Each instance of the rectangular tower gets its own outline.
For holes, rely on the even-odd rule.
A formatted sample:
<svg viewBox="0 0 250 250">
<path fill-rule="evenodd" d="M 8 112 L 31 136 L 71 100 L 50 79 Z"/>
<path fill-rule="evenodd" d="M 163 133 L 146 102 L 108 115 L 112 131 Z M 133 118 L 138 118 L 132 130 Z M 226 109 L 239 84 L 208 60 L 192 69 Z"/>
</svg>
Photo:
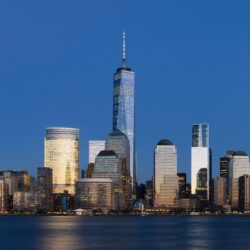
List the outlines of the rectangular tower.
<svg viewBox="0 0 250 250">
<path fill-rule="evenodd" d="M 174 207 L 176 204 L 176 200 L 179 195 L 179 189 L 177 171 L 177 151 L 175 145 L 169 140 L 164 139 L 160 141 L 155 148 L 154 155 L 154 206 L 157 207 L 169 207 L 167 206 Z"/>
<path fill-rule="evenodd" d="M 210 169 L 210 165 L 209 142 L 209 125 L 205 123 L 200 124 L 193 124 L 192 129 L 192 137 L 191 160 L 191 193 L 196 194 L 202 199 L 209 199 L 209 189 Z"/>
</svg>

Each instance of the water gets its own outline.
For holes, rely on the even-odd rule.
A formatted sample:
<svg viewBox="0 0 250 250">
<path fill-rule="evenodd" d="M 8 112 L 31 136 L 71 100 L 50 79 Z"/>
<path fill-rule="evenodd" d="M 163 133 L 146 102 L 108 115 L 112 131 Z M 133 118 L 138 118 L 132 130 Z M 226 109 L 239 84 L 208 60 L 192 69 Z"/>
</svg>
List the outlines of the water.
<svg viewBox="0 0 250 250">
<path fill-rule="evenodd" d="M 57 249 L 64 250 L 87 249 L 127 249 L 165 249 L 185 249 L 189 250 L 198 249 L 250 249 L 250 217 L 223 217 L 189 216 L 170 216 L 160 217 L 156 216 L 134 217 L 66 217 L 37 217 L 8 216 L 4 217 L 0 217 L 0 250 L 16 249 L 51 250 Z"/>
</svg>

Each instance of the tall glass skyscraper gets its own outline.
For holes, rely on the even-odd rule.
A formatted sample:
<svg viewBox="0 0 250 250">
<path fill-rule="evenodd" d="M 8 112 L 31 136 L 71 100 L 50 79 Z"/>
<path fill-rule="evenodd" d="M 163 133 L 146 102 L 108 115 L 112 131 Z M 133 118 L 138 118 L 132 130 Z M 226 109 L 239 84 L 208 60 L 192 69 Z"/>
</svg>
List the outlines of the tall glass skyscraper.
<svg viewBox="0 0 250 250">
<path fill-rule="evenodd" d="M 46 136 L 44 144 L 44 166 L 53 169 L 53 193 L 62 193 L 67 190 L 69 194 L 75 194 L 75 184 L 78 179 L 79 175 L 79 129 L 71 128 L 46 128 Z"/>
<path fill-rule="evenodd" d="M 125 46 L 125 33 L 123 33 L 123 49 L 122 66 L 117 69 L 114 75 L 113 96 L 113 131 L 117 129 L 124 133 L 128 138 L 130 145 L 130 173 L 132 178 L 132 182 L 135 187 L 136 181 L 136 172 L 135 149 L 135 118 L 134 105 L 135 83 L 135 73 L 126 65 Z"/>
<path fill-rule="evenodd" d="M 209 191 L 210 169 L 210 164 L 209 141 L 209 125 L 205 123 L 203 124 L 193 124 L 192 129 L 192 137 L 191 160 L 191 190 L 192 194 L 197 194 L 200 198 L 205 199 L 209 199 Z"/>
</svg>

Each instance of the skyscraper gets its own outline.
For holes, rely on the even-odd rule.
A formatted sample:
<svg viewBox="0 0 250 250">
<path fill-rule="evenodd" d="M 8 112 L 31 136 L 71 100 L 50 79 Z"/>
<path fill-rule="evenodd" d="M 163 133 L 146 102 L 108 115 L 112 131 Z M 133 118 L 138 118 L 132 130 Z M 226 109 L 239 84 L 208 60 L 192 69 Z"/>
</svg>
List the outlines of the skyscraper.
<svg viewBox="0 0 250 250">
<path fill-rule="evenodd" d="M 65 189 L 70 194 L 75 194 L 75 185 L 79 175 L 79 129 L 71 128 L 57 128 L 53 127 L 51 128 L 46 128 L 46 136 L 44 144 L 44 166 L 51 168 L 53 172 L 53 193 L 64 193 Z"/>
<path fill-rule="evenodd" d="M 124 196 L 122 188 L 122 181 L 121 164 L 117 155 L 113 150 L 105 150 L 100 152 L 96 158 L 94 170 L 94 172 L 92 176 L 94 178 L 110 178 L 112 181 L 114 189 L 113 197 L 114 205 L 115 208 L 123 208 L 125 204 Z"/>
<path fill-rule="evenodd" d="M 193 124 L 192 129 L 192 137 L 191 160 L 191 190 L 192 194 L 197 194 L 200 198 L 205 199 L 209 199 L 209 191 L 210 169 L 210 164 L 209 141 L 209 125 L 205 123 L 203 124 Z"/>
<path fill-rule="evenodd" d="M 135 149 L 135 115 L 134 108 L 135 78 L 135 74 L 126 64 L 125 38 L 125 33 L 123 33 L 123 47 L 122 66 L 117 69 L 114 75 L 113 96 L 113 131 L 118 129 L 125 134 L 128 138 L 130 145 L 130 174 L 132 178 L 133 185 L 135 186 L 136 182 L 136 172 Z"/>
<path fill-rule="evenodd" d="M 214 180 L 214 205 L 217 206 L 222 206 L 227 204 L 227 181 L 225 177 L 216 177 Z"/>
<path fill-rule="evenodd" d="M 241 151 L 235 151 L 230 161 L 229 170 L 229 197 L 231 200 L 231 204 L 232 208 L 237 209 L 238 209 L 239 189 L 239 177 L 243 176 L 244 175 L 250 175 L 250 168 L 249 157 L 245 152 Z"/>
<path fill-rule="evenodd" d="M 130 154 L 129 141 L 126 135 L 119 130 L 115 130 L 109 134 L 107 139 L 106 142 L 106 150 L 113 150 L 117 155 L 120 162 L 121 170 L 122 186 L 123 194 L 125 198 L 125 203 L 128 204 L 130 203 L 132 196 L 132 189 L 130 171 Z"/>
<path fill-rule="evenodd" d="M 175 145 L 169 140 L 161 140 L 157 145 L 154 151 L 154 207 L 167 206 L 175 206 L 175 199 L 178 198 L 179 186 L 177 172 L 177 153 Z"/>
<path fill-rule="evenodd" d="M 92 163 L 96 162 L 95 161 L 96 156 L 100 153 L 98 152 L 105 150 L 105 140 L 90 140 L 89 143 L 89 164 Z"/>
<path fill-rule="evenodd" d="M 179 186 L 179 198 L 186 198 L 186 173 L 177 173 Z"/>
<path fill-rule="evenodd" d="M 250 211 L 250 176 L 248 175 L 244 175 L 240 177 L 239 178 L 239 192 L 238 190 L 239 196 L 238 200 L 239 204 L 239 210 L 242 211 Z"/>
<path fill-rule="evenodd" d="M 36 192 L 37 194 L 37 200 L 36 204 L 37 210 L 48 211 L 50 211 L 52 208 L 52 193 L 53 189 L 52 180 L 53 179 L 52 176 L 53 176 L 52 169 L 47 167 L 40 167 L 38 168 L 37 169 L 37 188 Z"/>
<path fill-rule="evenodd" d="M 114 150 L 117 155 L 119 159 L 124 159 L 126 164 L 125 169 L 127 175 L 130 175 L 130 152 L 129 141 L 126 135 L 119 130 L 115 130 L 109 134 L 107 139 L 105 149 L 108 150 Z"/>
</svg>

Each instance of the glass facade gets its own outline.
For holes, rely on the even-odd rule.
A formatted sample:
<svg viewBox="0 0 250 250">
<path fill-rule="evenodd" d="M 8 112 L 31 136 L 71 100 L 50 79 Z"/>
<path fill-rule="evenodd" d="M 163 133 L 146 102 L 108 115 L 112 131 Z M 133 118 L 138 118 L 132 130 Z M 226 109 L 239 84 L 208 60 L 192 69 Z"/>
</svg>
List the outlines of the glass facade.
<svg viewBox="0 0 250 250">
<path fill-rule="evenodd" d="M 79 180 L 77 183 L 77 190 L 76 195 L 77 203 L 77 207 L 83 209 L 92 209 L 96 208 L 105 209 L 110 209 L 114 208 L 112 200 L 113 196 L 112 180 L 108 178 L 84 178 L 86 179 Z"/>
<path fill-rule="evenodd" d="M 209 147 L 209 128 L 208 124 L 194 124 L 192 127 L 192 147 Z"/>
<path fill-rule="evenodd" d="M 168 206 L 172 207 L 176 205 L 176 199 L 178 198 L 179 186 L 177 172 L 177 154 L 176 147 L 168 140 L 161 140 L 156 147 L 154 153 L 154 207 L 161 207 Z"/>
<path fill-rule="evenodd" d="M 129 177 L 130 175 L 130 152 L 129 141 L 126 135 L 120 131 L 118 130 L 116 130 L 109 134 L 109 135 L 106 141 L 106 150 L 114 150 L 117 155 L 119 159 L 125 159 L 126 161 L 126 173 Z"/>
<path fill-rule="evenodd" d="M 239 178 L 239 210 L 243 212 L 246 211 L 250 211 L 250 176 L 248 175 L 244 175 Z"/>
<path fill-rule="evenodd" d="M 126 135 L 120 131 L 116 130 L 109 134 L 109 135 L 106 141 L 106 150 L 113 150 L 117 155 L 120 162 L 121 170 L 122 185 L 123 193 L 125 198 L 125 202 L 127 205 L 131 201 L 132 195 L 132 186 L 130 172 L 130 152 L 129 141 Z"/>
<path fill-rule="evenodd" d="M 38 210 L 49 211 L 52 209 L 52 194 L 53 188 L 52 179 L 52 169 L 47 167 L 39 167 L 37 170 L 37 183 L 36 187 L 37 199 L 37 203 L 36 205 Z"/>
<path fill-rule="evenodd" d="M 64 191 L 68 191 L 69 194 L 75 194 L 75 184 L 78 179 L 79 175 L 79 130 L 74 128 L 46 128 L 46 135 L 44 147 L 44 166 L 51 168 L 53 171 L 53 193 L 64 193 Z"/>
<path fill-rule="evenodd" d="M 239 177 L 245 175 L 250 175 L 250 169 L 249 156 L 244 152 L 240 151 L 236 151 L 232 157 L 230 161 L 229 170 L 229 196 L 231 200 L 231 204 L 232 208 L 238 208 L 239 190 Z"/>
<path fill-rule="evenodd" d="M 178 173 L 177 176 L 178 176 L 179 188 L 179 198 L 185 198 L 186 196 L 186 173 Z"/>
<path fill-rule="evenodd" d="M 118 157 L 114 151 L 108 150 L 104 150 L 106 151 L 101 151 L 96 158 L 94 170 L 94 172 L 92 176 L 94 178 L 109 178 L 112 180 L 114 188 L 114 197 L 113 199 L 115 208 L 123 208 L 125 204 L 124 196 L 122 186 L 122 178 L 121 167 L 121 163 Z"/>
<path fill-rule="evenodd" d="M 210 184 L 209 186 L 210 176 L 210 161 L 209 138 L 209 125 L 205 123 L 203 124 L 194 124 L 192 127 L 192 137 L 191 160 L 191 194 L 197 194 L 202 199 L 209 199 L 209 190 Z"/>
<path fill-rule="evenodd" d="M 100 151 L 105 150 L 105 140 L 90 140 L 89 143 L 89 164 L 92 163 L 96 162 L 95 161 L 96 156 L 98 155 Z"/>
<path fill-rule="evenodd" d="M 133 184 L 136 184 L 136 172 L 135 149 L 135 115 L 134 106 L 135 84 L 135 74 L 130 68 L 126 67 L 125 60 L 125 34 L 124 34 L 123 47 L 124 51 L 123 56 L 123 66 L 117 69 L 116 73 L 114 74 L 113 97 L 113 131 L 117 129 L 124 133 L 128 138 L 130 145 L 130 173 L 132 178 Z"/>
</svg>

